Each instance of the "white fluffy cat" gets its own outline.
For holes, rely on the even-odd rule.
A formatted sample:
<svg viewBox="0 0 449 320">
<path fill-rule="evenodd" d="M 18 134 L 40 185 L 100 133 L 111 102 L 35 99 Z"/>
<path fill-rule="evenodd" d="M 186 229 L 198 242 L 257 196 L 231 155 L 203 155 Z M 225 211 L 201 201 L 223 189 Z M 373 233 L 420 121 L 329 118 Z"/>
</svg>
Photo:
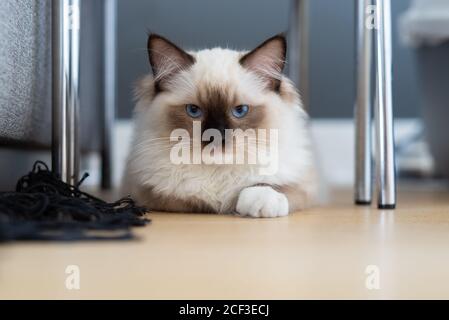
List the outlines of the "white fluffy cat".
<svg viewBox="0 0 449 320">
<path fill-rule="evenodd" d="M 134 136 L 124 177 L 123 192 L 132 196 L 141 204 L 157 211 L 234 213 L 252 217 L 278 217 L 305 208 L 313 202 L 317 194 L 317 176 L 307 126 L 307 116 L 301 105 L 299 96 L 291 81 L 282 74 L 286 53 L 286 42 L 284 36 L 280 35 L 270 38 L 251 52 L 242 52 L 219 48 L 194 52 L 184 51 L 163 37 L 152 34 L 148 40 L 148 50 L 153 73 L 141 80 L 136 91 L 138 101 L 136 106 Z M 213 164 L 201 162 L 200 164 L 174 163 L 172 151 L 177 142 L 169 139 L 174 130 L 181 129 L 194 136 L 194 120 L 201 124 L 202 133 L 209 128 L 224 134 L 226 130 L 237 129 L 245 130 L 254 129 L 277 130 L 277 170 L 271 174 L 261 174 L 260 164 Z M 228 141 L 214 139 L 211 143 L 227 145 Z M 258 134 L 254 143 L 269 141 Z M 236 153 L 235 148 L 230 151 L 216 151 L 224 153 Z M 207 147 L 202 141 L 201 150 Z"/>
</svg>

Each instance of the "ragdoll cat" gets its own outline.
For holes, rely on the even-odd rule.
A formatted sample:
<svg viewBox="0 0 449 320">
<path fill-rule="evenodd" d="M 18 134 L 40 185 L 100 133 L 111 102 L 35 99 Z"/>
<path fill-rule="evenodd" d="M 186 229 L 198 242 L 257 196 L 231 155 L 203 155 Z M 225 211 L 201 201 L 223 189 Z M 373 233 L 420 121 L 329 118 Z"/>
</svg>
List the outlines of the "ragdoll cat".
<svg viewBox="0 0 449 320">
<path fill-rule="evenodd" d="M 124 176 L 123 191 L 135 198 L 137 202 L 156 211 L 185 212 L 237 213 L 243 216 L 258 217 L 278 217 L 308 207 L 314 200 L 317 193 L 317 176 L 307 129 L 307 116 L 301 105 L 299 94 L 290 80 L 282 74 L 286 56 L 286 41 L 283 35 L 274 36 L 249 53 L 220 48 L 190 52 L 186 52 L 161 36 L 153 34 L 148 38 L 148 50 L 152 73 L 141 80 L 136 90 L 137 105 L 135 112 L 135 124 L 133 141 Z M 232 158 L 236 155 L 237 146 L 245 148 L 247 158 L 254 154 L 259 143 L 266 152 L 268 161 L 255 163 L 217 161 L 213 163 L 202 159 L 192 162 L 193 153 L 205 151 Z M 232 143 L 232 130 L 243 132 L 254 130 L 257 134 L 239 143 Z M 179 155 L 180 147 L 185 147 L 184 162 L 172 157 Z M 260 170 L 276 161 L 275 170 Z M 179 133 L 189 135 L 186 139 L 178 140 Z M 200 139 L 195 148 L 194 135 Z M 259 134 L 260 129 L 264 129 L 266 134 Z M 270 148 L 275 143 L 277 148 Z"/>
</svg>

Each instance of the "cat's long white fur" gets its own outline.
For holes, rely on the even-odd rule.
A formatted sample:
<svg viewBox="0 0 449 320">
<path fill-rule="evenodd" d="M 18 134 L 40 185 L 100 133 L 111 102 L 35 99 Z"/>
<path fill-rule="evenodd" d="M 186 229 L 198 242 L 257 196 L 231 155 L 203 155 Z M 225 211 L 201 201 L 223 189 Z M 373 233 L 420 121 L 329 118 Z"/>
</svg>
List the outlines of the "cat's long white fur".
<svg viewBox="0 0 449 320">
<path fill-rule="evenodd" d="M 276 92 L 268 92 L 264 87 L 264 83 L 255 73 L 246 71 L 238 62 L 244 53 L 226 49 L 216 48 L 190 53 L 195 57 L 196 63 L 187 70 L 182 70 L 169 84 L 171 89 L 169 94 L 159 94 L 153 97 L 152 92 L 153 80 L 150 74 L 142 81 L 135 113 L 135 124 L 133 141 L 128 160 L 123 188 L 123 193 L 130 194 L 143 204 L 152 205 L 146 203 L 145 194 L 147 189 L 173 199 L 187 199 L 195 198 L 205 202 L 217 212 L 234 212 L 240 194 L 244 189 L 258 184 L 276 185 L 278 186 L 298 184 L 313 198 L 317 191 L 317 186 L 304 178 L 315 168 L 307 125 L 307 115 L 300 104 L 299 94 L 293 99 L 282 99 Z M 169 162 L 170 148 L 169 140 L 160 139 L 164 130 L 163 120 L 166 104 L 184 104 L 192 99 L 193 91 L 208 85 L 229 86 L 238 95 L 242 102 L 255 106 L 264 105 L 268 110 L 270 121 L 274 128 L 279 129 L 279 171 L 273 175 L 260 175 L 257 170 L 228 165 L 177 165 Z M 290 81 L 272 67 L 264 71 L 276 75 L 288 86 L 293 87 Z"/>
</svg>

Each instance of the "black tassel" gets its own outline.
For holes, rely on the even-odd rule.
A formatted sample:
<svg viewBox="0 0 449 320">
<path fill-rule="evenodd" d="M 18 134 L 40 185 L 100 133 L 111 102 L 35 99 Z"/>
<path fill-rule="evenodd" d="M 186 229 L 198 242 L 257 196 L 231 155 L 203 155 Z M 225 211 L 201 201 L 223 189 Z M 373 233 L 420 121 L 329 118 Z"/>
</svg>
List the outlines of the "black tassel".
<svg viewBox="0 0 449 320">
<path fill-rule="evenodd" d="M 64 241 L 85 240 L 110 240 L 133 239 L 131 227 L 144 226 L 150 221 L 143 216 L 149 211 L 145 208 L 137 206 L 133 200 L 129 197 L 121 199 L 113 203 L 108 203 L 87 193 L 83 192 L 78 188 L 87 177 L 87 173 L 75 186 L 64 183 L 58 176 L 51 172 L 45 163 L 39 161 L 34 164 L 32 171 L 18 181 L 15 192 L 6 192 L 0 193 L 0 241 L 25 240 L 60 240 Z"/>
</svg>

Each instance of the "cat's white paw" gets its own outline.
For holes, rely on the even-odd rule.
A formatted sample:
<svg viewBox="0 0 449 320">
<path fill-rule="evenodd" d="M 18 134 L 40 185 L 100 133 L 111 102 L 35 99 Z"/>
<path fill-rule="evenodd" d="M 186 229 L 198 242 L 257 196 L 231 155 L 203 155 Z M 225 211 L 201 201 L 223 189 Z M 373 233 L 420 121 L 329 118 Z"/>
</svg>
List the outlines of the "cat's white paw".
<svg viewBox="0 0 449 320">
<path fill-rule="evenodd" d="M 253 187 L 249 187 L 242 190 L 239 195 L 236 207 L 236 211 L 241 215 L 259 218 L 272 218 L 276 217 L 287 216 L 289 212 L 289 206 L 287 197 L 283 194 L 276 191 L 272 188 L 268 186 L 257 186 Z"/>
</svg>

